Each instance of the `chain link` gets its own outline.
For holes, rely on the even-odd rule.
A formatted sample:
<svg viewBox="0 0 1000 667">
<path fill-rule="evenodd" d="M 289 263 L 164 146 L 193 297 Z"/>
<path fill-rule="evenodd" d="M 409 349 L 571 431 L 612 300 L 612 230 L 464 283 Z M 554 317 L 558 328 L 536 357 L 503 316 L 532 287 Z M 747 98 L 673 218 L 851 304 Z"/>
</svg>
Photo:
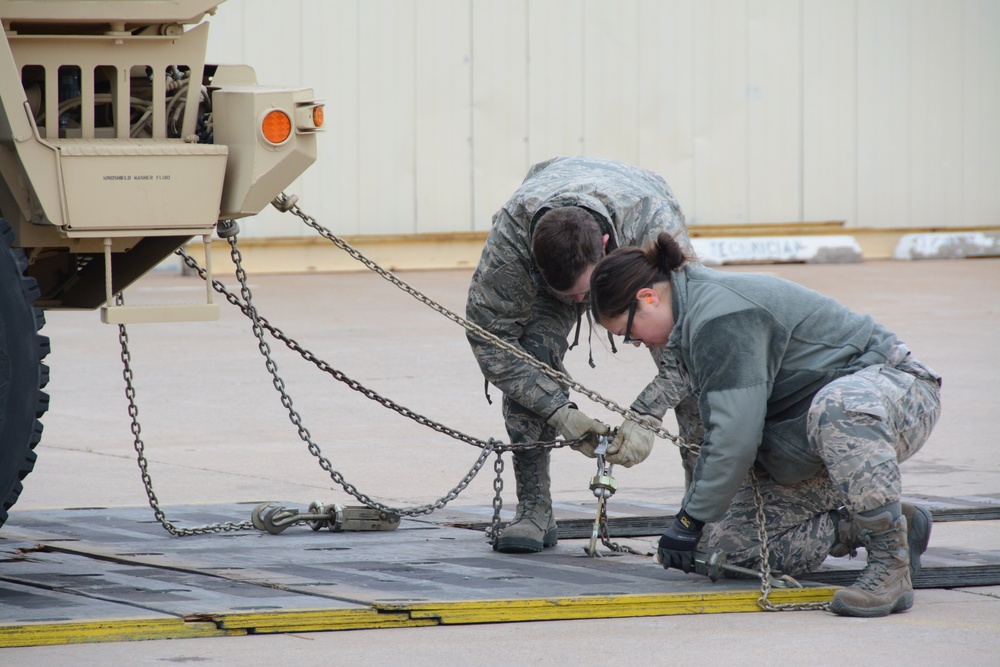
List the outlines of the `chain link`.
<svg viewBox="0 0 1000 667">
<path fill-rule="evenodd" d="M 179 528 L 166 517 L 160 506 L 152 485 L 152 480 L 148 470 L 148 462 L 145 456 L 145 446 L 141 437 L 141 427 L 138 420 L 138 409 L 135 399 L 134 375 L 131 366 L 131 356 L 128 345 L 128 336 L 125 324 L 119 324 L 119 340 L 121 348 L 121 358 L 123 365 L 123 376 L 126 387 L 125 394 L 128 400 L 128 412 L 131 419 L 131 430 L 134 437 L 134 446 L 141 475 L 150 506 L 156 519 L 167 531 L 176 536 L 186 536 L 227 531 L 237 531 L 253 529 L 252 522 L 227 522 L 210 524 L 195 528 Z M 120 306 L 124 305 L 124 297 L 120 292 L 116 297 L 116 305 Z"/>
<path fill-rule="evenodd" d="M 627 419 L 644 423 L 634 411 L 624 408 L 574 380 L 569 376 L 547 365 L 511 343 L 499 338 L 480 326 L 458 315 L 425 295 L 400 279 L 321 225 L 312 217 L 303 211 L 283 193 L 276 198 L 276 206 L 299 217 L 304 223 L 369 269 L 444 317 L 460 325 L 467 331 L 483 338 L 518 359 L 531 365 L 551 379 L 571 389 Z M 699 448 L 693 443 L 687 443 L 679 436 L 672 434 L 661 426 L 654 430 L 660 437 L 668 440 L 680 448 L 696 452 Z"/>
<path fill-rule="evenodd" d="M 527 445 L 504 443 L 494 440 L 482 440 L 458 431 L 415 412 L 383 396 L 330 365 L 275 326 L 257 311 L 257 321 L 259 325 L 287 347 L 318 368 L 351 389 L 417 423 L 465 443 L 481 448 L 492 446 L 494 450 L 502 452 L 541 447 L 552 449 L 575 445 L 578 441 L 539 441 Z M 250 309 L 240 298 L 229 290 L 220 281 L 212 279 L 212 287 L 252 320 Z M 184 249 L 179 249 L 177 253 L 188 267 L 197 272 L 202 279 L 207 279 L 207 272 Z"/>
<path fill-rule="evenodd" d="M 272 357 L 270 347 L 264 336 L 264 328 L 252 302 L 252 295 L 248 285 L 247 277 L 242 265 L 242 258 L 234 235 L 228 239 L 231 249 L 231 257 L 236 268 L 236 275 L 241 287 L 241 294 L 246 312 L 251 319 L 253 332 L 258 341 L 258 347 L 265 360 L 266 367 L 272 378 L 272 384 L 281 396 L 281 403 L 286 408 L 290 420 L 295 427 L 301 440 L 307 444 L 308 451 L 318 460 L 319 464 L 343 490 L 366 506 L 404 516 L 414 516 L 431 513 L 442 508 L 457 497 L 471 482 L 482 468 L 490 454 L 496 449 L 496 443 L 492 439 L 486 442 L 480 441 L 482 449 L 478 458 L 463 479 L 447 493 L 432 503 L 410 508 L 395 508 L 378 502 L 361 492 L 338 471 L 334 469 L 330 461 L 323 454 L 302 422 L 300 414 L 294 409 L 291 398 L 286 391 L 284 383 L 277 371 L 277 366 Z"/>
<path fill-rule="evenodd" d="M 622 553 L 626 553 L 641 556 L 652 556 L 652 554 L 640 552 L 626 545 L 621 545 L 616 542 L 613 542 L 610 538 L 608 526 L 607 508 L 608 502 L 600 503 L 600 525 L 599 527 L 601 540 L 603 545 L 612 551 Z"/>
<path fill-rule="evenodd" d="M 760 491 L 760 484 L 755 471 L 752 467 L 749 472 L 749 476 L 754 495 L 761 564 L 761 595 L 757 601 L 758 606 L 767 611 L 796 611 L 829 610 L 829 603 L 824 602 L 802 603 L 772 603 L 768 598 L 772 589 L 771 580 L 770 554 L 766 529 L 766 518 L 764 510 L 764 501 Z"/>
<path fill-rule="evenodd" d="M 501 453 L 498 452 L 494 464 L 495 477 L 493 484 L 494 491 L 493 506 L 493 515 L 488 535 L 488 541 L 496 551 L 498 547 L 498 541 L 500 533 L 501 511 L 503 503 L 502 498 L 502 493 L 504 485 L 503 478 L 504 464 Z"/>
</svg>

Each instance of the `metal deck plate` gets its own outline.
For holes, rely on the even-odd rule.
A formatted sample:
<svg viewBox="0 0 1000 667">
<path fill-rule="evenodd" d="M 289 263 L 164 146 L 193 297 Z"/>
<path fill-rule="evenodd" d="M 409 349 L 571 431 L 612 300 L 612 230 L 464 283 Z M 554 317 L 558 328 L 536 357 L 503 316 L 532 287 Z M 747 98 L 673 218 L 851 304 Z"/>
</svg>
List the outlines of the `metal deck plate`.
<svg viewBox="0 0 1000 667">
<path fill-rule="evenodd" d="M 580 541 L 565 541 L 541 554 L 515 556 L 493 553 L 482 532 L 404 519 L 397 531 L 337 533 L 294 527 L 279 535 L 248 531 L 175 538 L 151 518 L 148 507 L 23 512 L 12 515 L 0 538 L 0 646 L 267 632 L 349 629 L 415 625 L 695 613 L 755 610 L 759 591 L 755 581 L 735 581 L 713 584 L 703 577 L 664 570 L 642 556 L 587 557 Z M 254 504 L 169 507 L 165 513 L 178 524 L 190 526 L 248 518 Z M 813 584 L 807 589 L 772 594 L 773 601 L 813 601 L 830 599 L 833 588 Z"/>
<path fill-rule="evenodd" d="M 481 531 L 447 525 L 459 515 L 481 515 L 481 507 L 430 520 L 403 520 L 396 531 L 335 533 L 296 526 L 279 535 L 251 531 L 172 537 L 154 520 L 148 507 L 14 512 L 0 535 L 0 646 L 11 646 L 171 637 L 557 619 L 758 611 L 759 583 L 754 580 L 725 580 L 713 584 L 707 578 L 659 568 L 649 557 L 609 553 L 600 558 L 587 558 L 584 539 L 561 539 L 559 545 L 540 554 L 506 555 L 493 552 Z M 164 511 L 179 527 L 248 519 L 256 502 L 169 508 Z M 803 582 L 805 588 L 772 591 L 772 603 L 829 601 L 835 588 L 815 582 Z M 949 551 L 944 566 L 984 565 L 1000 572 L 1000 552 L 975 552 L 973 562 Z M 863 565 L 863 557 L 831 569 L 849 578 Z M 923 557 L 926 572 L 939 565 L 933 547 Z"/>
</svg>

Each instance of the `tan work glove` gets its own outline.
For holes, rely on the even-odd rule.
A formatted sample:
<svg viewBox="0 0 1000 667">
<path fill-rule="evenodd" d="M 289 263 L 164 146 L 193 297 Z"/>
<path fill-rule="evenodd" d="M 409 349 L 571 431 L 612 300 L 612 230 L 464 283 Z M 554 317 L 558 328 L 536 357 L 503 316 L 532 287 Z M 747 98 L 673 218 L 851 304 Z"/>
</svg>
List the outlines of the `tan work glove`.
<svg viewBox="0 0 1000 667">
<path fill-rule="evenodd" d="M 596 458 L 594 451 L 598 445 L 598 436 L 610 433 L 610 427 L 589 417 L 582 412 L 572 403 L 567 403 L 550 416 L 547 423 L 557 429 L 565 440 L 575 440 L 584 436 L 590 436 L 578 445 L 574 445 L 573 448 L 591 458 Z"/>
<path fill-rule="evenodd" d="M 655 431 L 663 421 L 650 415 L 639 415 L 642 421 L 641 423 L 628 419 L 620 427 L 613 442 L 607 448 L 606 462 L 616 464 L 628 468 L 644 461 L 650 454 L 654 443 Z"/>
</svg>

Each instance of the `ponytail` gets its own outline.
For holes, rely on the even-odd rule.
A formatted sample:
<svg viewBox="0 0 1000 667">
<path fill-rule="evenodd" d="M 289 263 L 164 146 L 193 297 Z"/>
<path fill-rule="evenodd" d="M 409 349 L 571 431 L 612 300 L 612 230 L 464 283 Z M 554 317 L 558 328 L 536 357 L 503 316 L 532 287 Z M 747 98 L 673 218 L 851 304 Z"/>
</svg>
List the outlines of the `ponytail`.
<svg viewBox="0 0 1000 667">
<path fill-rule="evenodd" d="M 689 260 L 681 247 L 669 232 L 661 232 L 655 239 L 640 247 L 624 247 L 614 250 L 599 262 L 591 276 L 590 287 L 591 308 L 595 319 L 600 321 L 616 317 L 628 310 L 638 291 L 659 282 L 670 282 L 672 273 Z"/>
</svg>

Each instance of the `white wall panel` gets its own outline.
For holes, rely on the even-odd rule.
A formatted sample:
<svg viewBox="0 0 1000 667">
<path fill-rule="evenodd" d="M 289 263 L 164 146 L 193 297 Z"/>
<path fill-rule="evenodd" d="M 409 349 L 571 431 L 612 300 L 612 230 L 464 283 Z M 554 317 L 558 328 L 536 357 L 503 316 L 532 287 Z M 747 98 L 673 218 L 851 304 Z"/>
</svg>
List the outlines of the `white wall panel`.
<svg viewBox="0 0 1000 667">
<path fill-rule="evenodd" d="M 803 222 L 845 221 L 850 226 L 856 224 L 857 164 L 857 1 L 818 0 L 803 3 L 803 55 L 802 116 L 803 120 L 802 169 L 802 186 Z"/>
<path fill-rule="evenodd" d="M 747 214 L 749 222 L 793 222 L 802 220 L 802 67 L 802 3 L 798 0 L 749 0 L 748 5 L 747 28 L 747 181 L 748 196 Z"/>
<path fill-rule="evenodd" d="M 243 50 L 248 60 L 255 62 L 258 81 L 264 85 L 276 85 L 297 86 L 302 84 L 302 13 L 311 3 L 277 3 L 260 0 L 240 0 L 244 10 L 243 30 L 244 44 Z M 285 48 L 272 48 L 279 43 Z"/>
<path fill-rule="evenodd" d="M 695 4 L 695 87 L 693 101 L 695 112 L 695 200 L 680 203 L 689 213 L 689 221 L 703 224 L 738 224 L 749 222 L 748 205 L 747 90 L 748 86 L 747 41 L 747 3 L 722 0 L 707 0 Z"/>
<path fill-rule="evenodd" d="M 954 47 L 962 53 L 962 79 L 964 83 L 960 102 L 962 109 L 962 194 L 964 218 L 960 224 L 975 226 L 1000 225 L 1000 116 L 1000 3 L 996 0 L 966 0 L 963 4 L 963 45 Z"/>
<path fill-rule="evenodd" d="M 589 155 L 621 160 L 634 163 L 638 161 L 638 94 L 639 13 L 637 0 L 621 0 L 613 3 L 602 0 L 587 0 L 584 4 L 583 47 L 583 152 Z"/>
<path fill-rule="evenodd" d="M 302 17 L 303 71 L 303 85 L 313 88 L 325 104 L 325 130 L 318 135 L 318 162 L 289 189 L 299 195 L 306 210 L 312 211 L 322 206 L 323 222 L 334 225 L 340 234 L 358 234 L 363 233 L 360 202 L 360 114 L 360 0 L 324 0 L 323 4 L 332 7 L 327 19 L 319 20 L 308 11 Z M 301 235 L 313 234 L 303 228 Z"/>
<path fill-rule="evenodd" d="M 207 52 L 207 58 L 209 62 L 226 64 L 250 62 L 245 51 L 246 43 L 244 29 L 246 22 L 246 10 L 249 3 L 245 2 L 224 2 L 218 7 L 214 16 L 209 19 L 210 25 Z"/>
<path fill-rule="evenodd" d="M 954 0 L 914 0 L 910 3 L 911 27 L 908 63 L 912 85 L 910 101 L 911 131 L 910 214 L 908 225 L 925 227 L 963 224 L 963 208 L 961 179 L 962 161 L 962 50 L 956 47 L 962 40 L 963 23 L 961 11 L 956 11 Z"/>
<path fill-rule="evenodd" d="M 601 82 L 587 80 L 583 69 L 584 37 L 583 6 L 582 0 L 548 0 L 541 2 L 536 0 L 528 3 L 528 156 L 531 164 L 559 155 L 584 154 L 584 96 L 601 94 Z M 476 157 L 483 160 L 486 156 L 480 154 Z"/>
<path fill-rule="evenodd" d="M 360 75 L 359 100 L 361 111 L 359 121 L 360 146 L 358 171 L 360 183 L 360 233 L 373 234 L 417 233 L 415 214 L 416 111 L 415 106 L 416 69 L 415 44 L 415 3 L 392 0 L 364 0 L 360 5 Z"/>
<path fill-rule="evenodd" d="M 474 0 L 472 4 L 472 27 L 473 73 L 472 77 L 473 131 L 472 143 L 473 159 L 473 217 L 469 226 L 456 226 L 457 230 L 488 230 L 495 212 L 521 182 L 528 167 L 527 22 L 527 0 L 498 2 L 494 0 Z"/>
<path fill-rule="evenodd" d="M 312 87 L 327 104 L 328 129 L 319 139 L 320 161 L 288 190 L 300 194 L 305 209 L 340 234 L 396 234 L 486 230 L 493 213 L 519 184 L 529 164 L 557 155 L 584 153 L 624 159 L 657 170 L 672 185 L 692 225 L 841 220 L 859 227 L 1000 226 L 1000 0 L 447 0 L 304 0 L 276 3 L 266 0 L 229 0 L 212 19 L 209 60 L 254 65 L 260 82 Z M 249 235 L 288 236 L 308 234 L 271 209 L 243 225 Z"/>
<path fill-rule="evenodd" d="M 423 6 L 415 15 L 416 41 L 415 166 L 416 224 L 414 230 L 424 233 L 453 231 L 455 220 L 468 220 L 472 219 L 471 144 L 471 9 L 468 0 L 436 0 Z"/>
<path fill-rule="evenodd" d="M 639 97 L 638 132 L 638 163 L 661 174 L 665 178 L 684 208 L 689 221 L 693 211 L 695 184 L 695 147 L 694 136 L 695 110 L 692 102 L 695 86 L 694 61 L 694 0 L 641 0 L 639 14 L 638 93 Z"/>
<path fill-rule="evenodd" d="M 867 227 L 906 227 L 911 217 L 910 185 L 912 163 L 911 128 L 912 91 L 909 66 L 911 21 L 910 0 L 872 0 L 859 3 L 858 72 L 858 224 Z"/>
</svg>

